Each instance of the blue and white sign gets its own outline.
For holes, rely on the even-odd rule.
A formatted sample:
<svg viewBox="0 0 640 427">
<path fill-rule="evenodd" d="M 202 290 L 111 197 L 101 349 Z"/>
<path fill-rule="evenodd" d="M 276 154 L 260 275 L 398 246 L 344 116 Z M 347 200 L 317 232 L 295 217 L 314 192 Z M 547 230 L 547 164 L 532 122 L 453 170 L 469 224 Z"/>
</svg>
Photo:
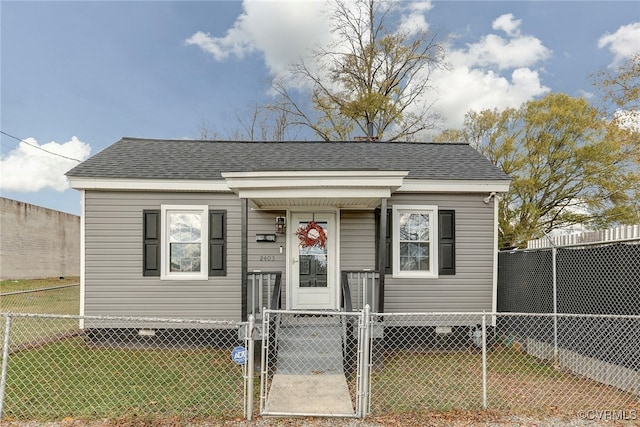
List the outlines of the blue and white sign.
<svg viewBox="0 0 640 427">
<path fill-rule="evenodd" d="M 237 346 L 232 350 L 231 355 L 232 360 L 237 364 L 242 365 L 244 365 L 247 361 L 247 350 L 242 346 Z"/>
</svg>

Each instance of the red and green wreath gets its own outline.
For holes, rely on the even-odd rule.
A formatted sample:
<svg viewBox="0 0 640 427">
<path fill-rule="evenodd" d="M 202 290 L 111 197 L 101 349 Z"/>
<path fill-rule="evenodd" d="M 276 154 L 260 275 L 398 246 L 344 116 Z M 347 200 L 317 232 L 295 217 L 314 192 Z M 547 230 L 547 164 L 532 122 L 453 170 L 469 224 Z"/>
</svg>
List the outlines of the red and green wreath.
<svg viewBox="0 0 640 427">
<path fill-rule="evenodd" d="M 320 248 L 325 248 L 326 244 L 327 237 L 325 229 L 315 221 L 310 221 L 305 227 L 301 226 L 297 229 L 296 234 L 299 238 L 301 247 L 312 247 L 316 246 Z"/>
</svg>

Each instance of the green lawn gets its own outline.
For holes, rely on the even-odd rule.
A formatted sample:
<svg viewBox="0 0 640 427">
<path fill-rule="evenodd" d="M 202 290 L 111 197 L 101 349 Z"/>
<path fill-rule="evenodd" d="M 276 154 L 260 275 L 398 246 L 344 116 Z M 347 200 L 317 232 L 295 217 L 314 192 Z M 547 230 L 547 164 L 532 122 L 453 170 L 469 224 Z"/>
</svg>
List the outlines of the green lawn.
<svg viewBox="0 0 640 427">
<path fill-rule="evenodd" d="M 135 415 L 179 416 L 187 419 L 211 417 L 223 418 L 243 416 L 243 388 L 242 369 L 230 360 L 230 349 L 152 349 L 102 348 L 86 344 L 79 336 L 29 350 L 24 350 L 11 354 L 5 405 L 5 418 L 9 420 L 52 420 L 70 417 L 77 419 L 94 419 Z"/>
<path fill-rule="evenodd" d="M 27 281 L 2 281 L 2 291 L 5 295 L 0 296 L 0 313 L 14 313 L 79 315 L 79 286 L 66 287 L 57 289 L 43 290 L 25 293 L 7 294 L 21 290 L 34 289 L 40 289 L 52 286 L 67 286 L 78 281 L 70 279 L 61 281 L 50 279 L 40 279 Z M 63 336 L 78 330 L 79 321 L 75 319 L 58 320 L 17 317 L 12 317 L 11 332 L 11 340 L 12 348 L 25 343 L 39 342 L 45 339 Z M 3 343 L 5 330 L 4 317 L 0 315 L 0 343 Z"/>
<path fill-rule="evenodd" d="M 205 348 L 171 349 L 116 348 L 88 344 L 79 336 L 16 351 L 10 355 L 5 407 L 5 420 L 40 420 L 117 418 L 136 416 L 178 417 L 183 420 L 212 418 L 223 419 L 243 417 L 243 386 L 242 369 L 230 360 L 230 349 Z M 429 411 L 482 410 L 482 354 L 475 350 L 462 350 L 446 352 L 387 350 L 385 357 L 374 361 L 371 392 L 372 416 Z M 611 408 L 638 409 L 638 397 L 556 369 L 551 365 L 512 348 L 496 346 L 488 352 L 488 410 L 524 415 L 574 415 L 585 408 Z M 255 409 L 259 402 L 257 394 L 259 389 L 256 376 L 255 381 Z"/>
<path fill-rule="evenodd" d="M 63 278 L 65 279 L 55 278 L 30 279 L 8 280 L 0 281 L 0 294 L 17 291 L 39 289 L 64 285 L 74 284 L 78 284 L 80 281 L 78 276 L 73 276 Z"/>
<path fill-rule="evenodd" d="M 27 280 L 7 280 L 0 282 L 0 312 L 55 314 L 79 314 L 79 304 L 80 290 L 79 285 L 75 286 L 45 290 L 48 288 L 78 284 L 78 277 L 59 279 L 55 278 Z M 35 290 L 31 292 L 14 294 L 25 290 Z"/>
<path fill-rule="evenodd" d="M 482 354 L 478 351 L 424 352 L 397 350 L 387 352 L 383 360 L 372 372 L 372 409 L 374 414 L 384 414 L 400 412 L 425 410 L 448 411 L 455 409 L 470 410 L 479 410 L 483 409 L 482 390 Z M 586 408 L 637 408 L 640 402 L 637 397 L 614 388 L 556 369 L 551 364 L 529 355 L 525 352 L 502 346 L 495 346 L 487 352 L 487 397 L 488 409 L 505 411 L 518 414 L 556 414 L 573 415 Z"/>
</svg>

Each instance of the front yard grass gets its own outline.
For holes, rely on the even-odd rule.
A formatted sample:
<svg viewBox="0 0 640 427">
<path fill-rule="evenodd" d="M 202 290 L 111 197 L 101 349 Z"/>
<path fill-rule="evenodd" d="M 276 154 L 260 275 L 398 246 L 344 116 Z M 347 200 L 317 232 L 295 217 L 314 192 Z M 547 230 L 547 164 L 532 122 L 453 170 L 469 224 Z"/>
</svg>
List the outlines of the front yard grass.
<svg viewBox="0 0 640 427">
<path fill-rule="evenodd" d="M 78 315 L 80 292 L 78 277 L 69 277 L 62 279 L 56 278 L 21 280 L 5 280 L 0 282 L 0 312 L 55 314 L 65 314 Z M 73 285 L 79 285 L 55 289 L 55 287 Z M 25 293 L 14 293 L 20 291 L 34 291 Z"/>
<path fill-rule="evenodd" d="M 489 410 L 505 411 L 512 414 L 543 415 L 574 415 L 579 411 L 601 408 L 640 410 L 640 399 L 636 396 L 556 368 L 549 362 L 538 359 L 523 351 L 503 346 L 495 346 L 487 352 L 487 406 Z M 469 350 L 442 352 L 397 350 L 387 352 L 381 366 L 372 371 L 372 409 L 374 414 L 382 414 L 411 411 L 435 410 L 440 411 L 463 410 L 479 410 L 483 409 L 482 380 L 482 356 L 479 351 Z"/>
<path fill-rule="evenodd" d="M 5 420 L 27 420 L 94 419 L 153 416 L 186 420 L 239 418 L 243 416 L 243 369 L 230 360 L 230 349 L 207 348 L 165 349 L 119 348 L 89 344 L 78 336 L 14 352 L 10 355 L 5 407 Z M 375 359 L 372 374 L 372 416 L 440 411 L 441 412 L 482 410 L 482 355 L 476 349 L 442 352 L 430 351 L 386 350 L 385 357 Z M 488 410 L 506 414 L 546 416 L 575 416 L 577 412 L 598 408 L 638 410 L 638 397 L 575 375 L 555 369 L 552 365 L 510 347 L 496 346 L 488 352 Z M 258 380 L 255 376 L 255 409 L 258 405 Z"/>
<path fill-rule="evenodd" d="M 68 417 L 76 419 L 95 419 L 138 415 L 179 416 L 187 419 L 210 417 L 225 418 L 243 415 L 243 385 L 242 368 L 231 361 L 230 350 L 205 348 L 193 349 L 147 349 L 94 347 L 85 343 L 80 336 L 28 350 L 11 353 L 6 391 L 5 420 L 54 420 Z"/>
<path fill-rule="evenodd" d="M 40 289 L 58 286 L 74 284 L 80 284 L 79 276 L 71 276 L 62 278 L 55 277 L 36 279 L 28 279 L 4 280 L 0 281 L 0 294 L 18 291 Z"/>
</svg>

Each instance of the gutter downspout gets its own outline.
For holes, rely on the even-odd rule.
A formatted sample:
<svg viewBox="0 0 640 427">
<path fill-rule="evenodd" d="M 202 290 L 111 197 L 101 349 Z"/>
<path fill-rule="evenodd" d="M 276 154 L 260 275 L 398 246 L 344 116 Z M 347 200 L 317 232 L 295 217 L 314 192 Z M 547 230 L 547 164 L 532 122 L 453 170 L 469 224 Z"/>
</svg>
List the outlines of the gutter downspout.
<svg viewBox="0 0 640 427">
<path fill-rule="evenodd" d="M 378 264 L 377 268 L 379 273 L 378 304 L 377 309 L 379 313 L 384 313 L 384 307 L 385 280 L 386 248 L 387 214 L 387 198 L 381 198 L 379 229 L 378 254 Z"/>
<path fill-rule="evenodd" d="M 241 293 L 242 291 L 241 300 L 241 321 L 247 321 L 247 307 L 248 303 L 247 299 L 248 279 L 248 203 L 248 199 L 242 197 L 241 202 Z"/>
</svg>

